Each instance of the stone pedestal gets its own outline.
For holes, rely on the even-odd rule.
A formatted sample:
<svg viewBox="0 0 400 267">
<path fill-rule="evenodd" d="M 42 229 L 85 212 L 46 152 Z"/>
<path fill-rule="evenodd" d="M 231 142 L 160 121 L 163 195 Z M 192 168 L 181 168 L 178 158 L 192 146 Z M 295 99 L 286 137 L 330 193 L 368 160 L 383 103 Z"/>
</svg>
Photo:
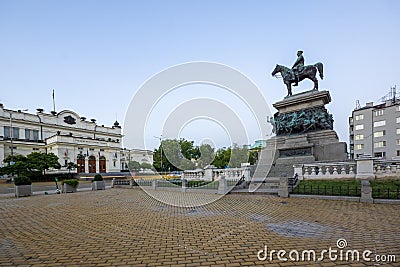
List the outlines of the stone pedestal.
<svg viewBox="0 0 400 267">
<path fill-rule="evenodd" d="M 227 193 L 228 192 L 227 179 L 226 181 L 225 176 L 221 176 L 219 180 L 218 193 L 218 194 L 222 194 L 223 195 Z"/>
<path fill-rule="evenodd" d="M 369 180 L 362 180 L 361 183 L 362 186 L 361 191 L 361 195 L 360 202 L 373 203 L 372 193 L 372 189 Z"/>
<path fill-rule="evenodd" d="M 281 197 L 285 198 L 289 197 L 288 182 L 288 178 L 284 176 L 280 178 L 280 180 L 278 192 L 279 197 Z"/>
<path fill-rule="evenodd" d="M 347 148 L 345 142 L 340 142 L 337 134 L 333 129 L 333 116 L 329 114 L 325 107 L 331 100 L 329 91 L 316 91 L 315 90 L 297 94 L 286 98 L 273 104 L 278 111 L 270 121 L 274 126 L 276 136 L 267 141 L 267 146 L 264 150 L 269 157 L 263 157 L 259 162 L 260 166 L 265 166 L 272 165 L 268 177 L 280 177 L 282 172 L 286 172 L 289 176 L 293 175 L 293 164 L 313 163 L 317 161 L 342 161 L 347 159 Z"/>
<path fill-rule="evenodd" d="M 356 179 L 374 179 L 375 177 L 374 173 L 373 172 L 373 164 L 374 158 L 370 157 L 361 157 L 356 159 L 357 165 L 357 170 Z"/>
</svg>

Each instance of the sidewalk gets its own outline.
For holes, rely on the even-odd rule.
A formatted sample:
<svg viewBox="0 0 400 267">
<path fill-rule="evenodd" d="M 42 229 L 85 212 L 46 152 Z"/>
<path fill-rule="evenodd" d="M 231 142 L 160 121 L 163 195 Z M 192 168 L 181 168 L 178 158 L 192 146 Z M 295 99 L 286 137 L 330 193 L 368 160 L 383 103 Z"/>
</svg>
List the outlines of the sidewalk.
<svg viewBox="0 0 400 267">
<path fill-rule="evenodd" d="M 184 208 L 165 204 L 154 199 L 174 200 L 178 202 L 183 198 L 196 198 L 207 202 L 210 198 L 210 194 L 152 191 L 154 198 L 142 191 L 139 187 L 134 189 L 117 189 L 87 192 L 53 195 L 39 195 L 27 198 L 0 198 L 0 266 L 162 266 L 294 266 L 374 266 L 377 262 L 356 261 L 330 260 L 327 252 L 322 261 L 305 260 L 301 261 L 282 261 L 277 258 L 276 251 L 306 250 L 315 250 L 321 256 L 320 252 L 330 248 L 338 250 L 338 245 L 346 244 L 343 250 L 345 255 L 346 250 L 372 251 L 371 257 L 378 255 L 395 255 L 397 262 L 379 262 L 384 266 L 398 266 L 400 259 L 400 234 L 399 207 L 395 205 L 385 205 L 340 201 L 292 198 L 284 199 L 269 195 L 228 195 L 202 206 Z M 275 251 L 273 260 L 260 260 L 257 255 L 262 255 L 266 245 L 269 252 Z"/>
</svg>

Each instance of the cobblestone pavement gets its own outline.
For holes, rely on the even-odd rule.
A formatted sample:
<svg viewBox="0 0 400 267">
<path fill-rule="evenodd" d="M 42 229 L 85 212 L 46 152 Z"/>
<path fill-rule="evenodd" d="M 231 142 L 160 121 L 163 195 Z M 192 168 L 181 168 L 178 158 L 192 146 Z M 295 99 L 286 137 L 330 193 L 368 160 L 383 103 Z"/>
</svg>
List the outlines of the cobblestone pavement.
<svg viewBox="0 0 400 267">
<path fill-rule="evenodd" d="M 400 206 L 308 199 L 284 199 L 273 196 L 257 195 L 228 195 L 208 205 L 194 208 L 182 208 L 161 203 L 139 189 L 112 189 L 108 190 L 57 195 L 43 195 L 26 198 L 0 198 L 0 266 L 20 265 L 25 266 L 155 266 L 163 265 L 182 266 L 216 265 L 214 266 L 299 266 L 400 266 Z M 362 259 L 358 261 L 346 261 L 344 256 L 347 250 L 359 250 L 360 254 L 365 250 L 371 250 L 369 257 L 395 255 L 397 263 L 367 262 Z M 330 248 L 338 250 L 336 261 L 330 260 L 327 252 L 324 256 L 323 261 L 301 260 L 303 250 L 316 250 L 317 258 L 321 257 L 321 251 Z M 198 193 L 159 192 L 162 198 L 208 198 L 209 195 Z M 287 261 L 278 260 L 276 252 L 271 263 L 269 256 L 272 250 L 285 250 Z M 290 250 L 298 250 L 300 261 L 289 260 Z M 347 246 L 341 250 L 337 247 L 337 240 L 342 238 L 347 241 Z M 265 244 L 269 254 L 265 261 L 260 261 L 257 255 L 264 257 Z M 291 253 L 292 258 L 296 259 L 296 253 Z M 344 254 L 340 261 L 340 250 Z"/>
</svg>

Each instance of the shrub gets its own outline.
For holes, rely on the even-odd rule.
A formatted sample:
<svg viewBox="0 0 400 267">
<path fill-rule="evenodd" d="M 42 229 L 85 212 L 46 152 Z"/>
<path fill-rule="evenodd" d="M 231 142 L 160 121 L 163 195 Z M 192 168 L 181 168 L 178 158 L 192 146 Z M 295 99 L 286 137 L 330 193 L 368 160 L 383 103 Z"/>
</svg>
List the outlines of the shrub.
<svg viewBox="0 0 400 267">
<path fill-rule="evenodd" d="M 103 178 L 101 174 L 96 174 L 93 179 L 93 181 L 103 181 Z"/>
<path fill-rule="evenodd" d="M 62 181 L 62 185 L 67 184 L 75 188 L 77 188 L 79 184 L 79 181 L 76 179 L 72 179 L 68 180 L 64 180 Z"/>
<path fill-rule="evenodd" d="M 32 182 L 29 177 L 24 176 L 21 176 L 14 178 L 14 183 L 16 186 L 21 185 L 31 185 L 32 183 Z"/>
</svg>

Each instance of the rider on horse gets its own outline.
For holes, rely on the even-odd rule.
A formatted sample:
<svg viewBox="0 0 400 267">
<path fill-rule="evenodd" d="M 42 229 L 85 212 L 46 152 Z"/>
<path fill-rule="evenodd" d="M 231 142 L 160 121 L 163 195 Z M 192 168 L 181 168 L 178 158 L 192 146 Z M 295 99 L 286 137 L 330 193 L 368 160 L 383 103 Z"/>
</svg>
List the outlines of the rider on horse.
<svg viewBox="0 0 400 267">
<path fill-rule="evenodd" d="M 293 65 L 292 69 L 295 77 L 295 81 L 296 81 L 294 85 L 292 86 L 298 86 L 299 79 L 298 77 L 300 73 L 304 70 L 304 62 L 303 51 L 298 51 L 297 54 L 298 58 L 297 59 Z"/>
</svg>

